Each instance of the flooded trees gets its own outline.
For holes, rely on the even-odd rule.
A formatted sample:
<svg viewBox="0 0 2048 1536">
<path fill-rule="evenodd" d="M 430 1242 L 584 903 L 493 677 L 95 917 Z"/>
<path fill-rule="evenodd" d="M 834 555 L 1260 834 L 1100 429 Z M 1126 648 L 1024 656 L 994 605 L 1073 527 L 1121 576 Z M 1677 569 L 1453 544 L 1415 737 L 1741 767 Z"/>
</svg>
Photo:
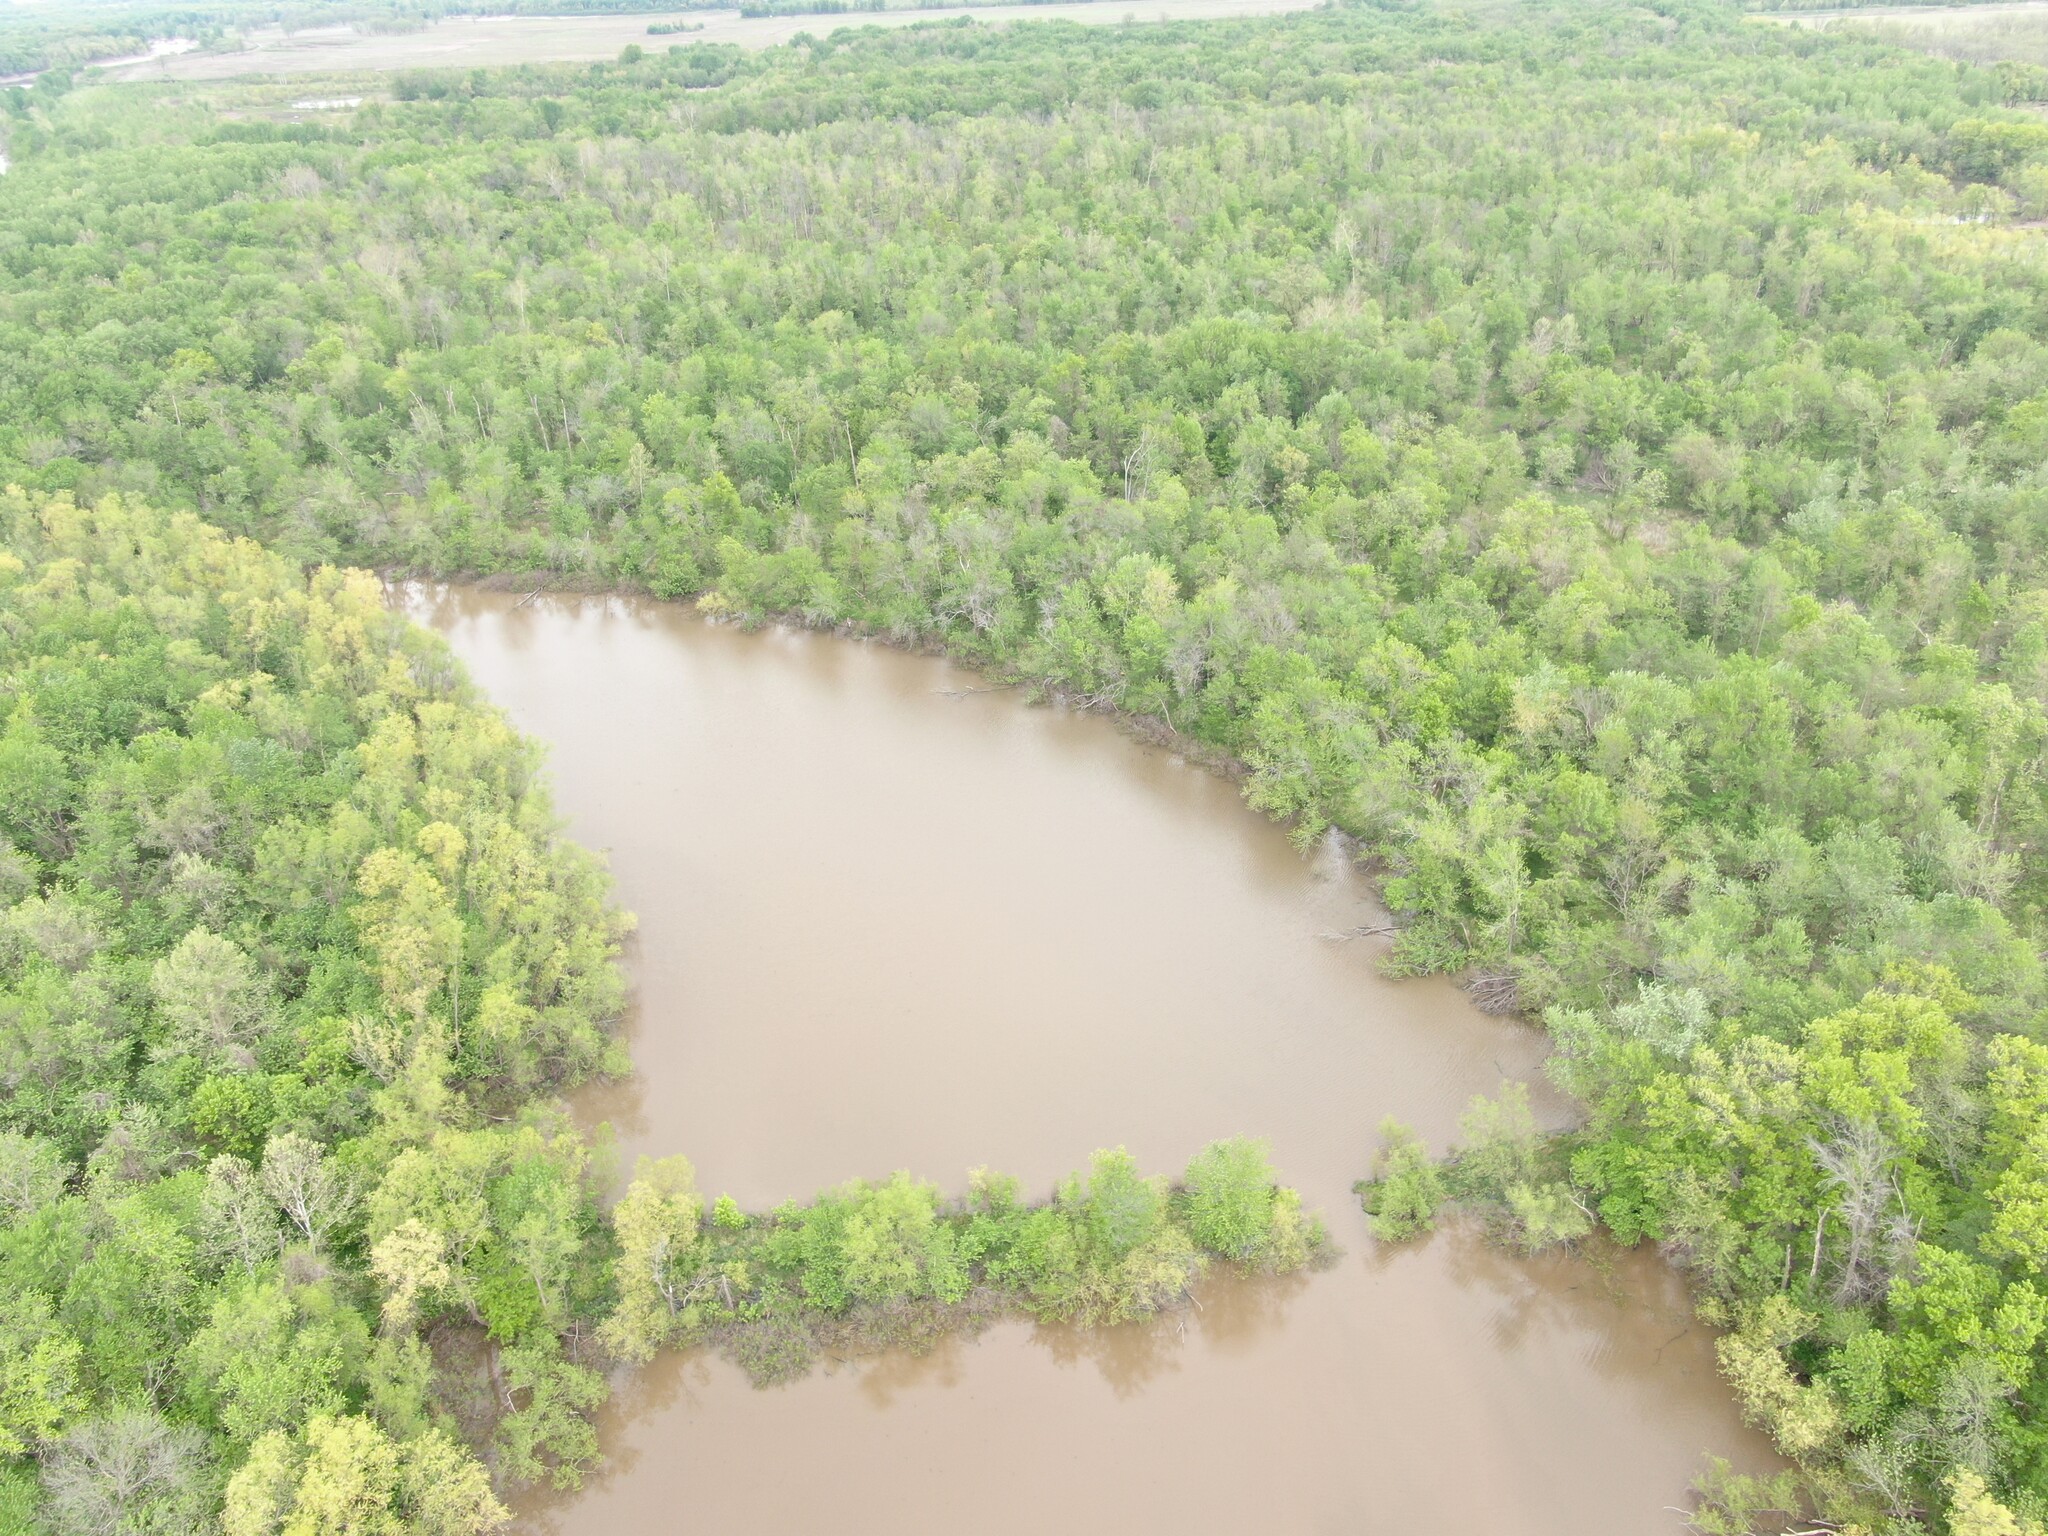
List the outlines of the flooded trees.
<svg viewBox="0 0 2048 1536">
<path fill-rule="evenodd" d="M 698 1246 L 702 1201 L 695 1191 L 693 1169 L 684 1157 L 642 1159 L 624 1197 L 613 1209 L 612 1222 L 620 1250 L 613 1269 L 619 1297 L 600 1334 L 608 1350 L 623 1360 L 642 1364 L 684 1327 L 683 1310 L 701 1288 L 692 1282 L 701 1270 L 702 1255 Z"/>
<path fill-rule="evenodd" d="M 1332 1250 L 1320 1220 L 1302 1214 L 1296 1192 L 1277 1185 L 1262 1144 L 1242 1139 L 1213 1144 L 1191 1163 L 1182 1186 L 1142 1175 L 1125 1149 L 1098 1151 L 1087 1174 L 1064 1179 L 1049 1202 L 1026 1204 L 1014 1180 L 977 1169 L 965 1201 L 945 1201 L 936 1187 L 900 1173 L 881 1183 L 856 1181 L 754 1218 L 704 1219 L 683 1160 L 645 1161 L 611 1218 L 619 1245 L 617 1300 L 599 1336 L 623 1360 L 646 1361 L 660 1344 L 714 1341 L 764 1381 L 799 1374 L 825 1343 L 848 1350 L 889 1342 L 922 1342 L 1010 1310 L 1052 1321 L 1108 1324 L 1140 1319 L 1185 1303 L 1206 1265 L 1219 1259 L 1261 1274 L 1289 1272 L 1323 1260 Z"/>
<path fill-rule="evenodd" d="M 2040 941 L 2048 905 L 2048 280 L 2038 259 L 2048 148 L 2025 74 L 1929 60 L 1876 39 L 1754 27 L 1726 7 L 1362 8 L 1218 27 L 950 30 L 758 57 L 703 46 L 593 70 L 421 79 L 318 137 L 47 80 L 14 96 L 0 243 L 0 484 L 13 552 L 0 560 L 6 1128 L 58 1148 L 66 1181 L 4 1268 L 68 1329 L 95 1412 L 171 1358 L 229 1268 L 332 1265 L 376 1277 L 384 1326 L 483 1329 L 550 1383 L 546 1340 L 610 1312 L 597 1197 L 535 1100 L 621 1060 L 605 1026 L 621 1002 L 602 878 L 546 825 L 525 749 L 379 608 L 368 578 L 297 572 L 196 522 L 103 498 L 140 484 L 306 559 L 571 577 L 942 648 L 1088 706 L 1145 713 L 1245 767 L 1247 796 L 1310 842 L 1334 828 L 1384 875 L 1397 974 L 1464 973 L 1481 1004 L 1547 1016 L 1594 1126 L 1552 1145 L 1497 1116 L 1466 1162 L 1497 1225 L 1531 1248 L 1606 1228 L 1665 1245 L 1723 1308 L 1797 1294 L 1816 1331 L 1766 1345 L 1801 1387 L 1863 1393 L 1831 1496 L 1907 1509 L 2048 1497 L 2035 1428 L 2048 1351 L 2001 1365 L 1924 1300 L 1928 1247 L 1967 1259 L 1986 1328 L 2046 1255 L 2048 1146 L 2014 1128 L 2048 991 Z M 1049 1209 L 980 1209 L 986 1260 L 914 1184 L 865 1186 L 761 1226 L 791 1296 L 824 1307 L 932 1302 L 999 1261 L 1039 1306 L 1095 1315 L 1185 1267 L 1165 1234 L 1247 1262 L 1291 1262 L 1309 1241 L 1299 1214 L 1234 1151 L 1206 1161 L 1164 1210 L 1118 1168 Z M 272 1260 L 239 1200 L 286 1136 L 361 1184 L 362 1209 L 320 1219 L 300 1177 L 277 1205 L 295 1253 Z M 1947 970 L 1969 994 L 1939 1062 L 1861 1037 L 1921 984 L 1887 981 L 1899 965 Z M 1407 1151 L 1387 1163 L 1388 1230 L 1425 1225 L 1433 1191 Z M 633 1279 L 659 1321 L 677 1278 L 643 1229 Z M 1940 1336 L 1961 1353 L 1937 1372 L 1912 1340 Z"/>
</svg>

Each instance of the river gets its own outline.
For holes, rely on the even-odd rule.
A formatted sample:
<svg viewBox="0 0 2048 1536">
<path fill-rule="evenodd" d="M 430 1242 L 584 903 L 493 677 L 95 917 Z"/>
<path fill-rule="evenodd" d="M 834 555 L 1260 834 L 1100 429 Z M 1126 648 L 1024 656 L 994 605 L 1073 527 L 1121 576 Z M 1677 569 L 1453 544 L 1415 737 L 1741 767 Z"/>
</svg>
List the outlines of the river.
<svg viewBox="0 0 2048 1536">
<path fill-rule="evenodd" d="M 957 1190 L 977 1163 L 1012 1172 L 1041 1192 L 1098 1146 L 1126 1143 L 1148 1168 L 1174 1172 L 1207 1140 L 1241 1132 L 1269 1137 L 1281 1173 L 1326 1215 L 1346 1254 L 1334 1270 L 1281 1282 L 1206 1281 L 1199 1309 L 1149 1326 L 1089 1333 L 1012 1323 L 926 1356 L 841 1364 L 790 1387 L 758 1392 L 716 1358 L 671 1355 L 623 1384 L 600 1426 L 610 1467 L 580 1495 L 529 1500 L 519 1529 L 573 1536 L 646 1531 L 883 1533 L 954 1527 L 992 1533 L 1488 1531 L 1489 1536 L 1579 1536 L 1681 1529 L 1677 1506 L 1707 1451 L 1763 1466 L 1767 1449 L 1741 1426 L 1675 1276 L 1646 1253 L 1522 1263 L 1452 1229 L 1404 1249 L 1376 1250 L 1351 1195 L 1383 1115 L 1397 1113 L 1442 1145 L 1469 1096 L 1538 1073 L 1540 1036 L 1479 1012 L 1447 981 L 1389 983 L 1374 971 L 1375 940 L 1341 937 L 1380 915 L 1367 884 L 1333 846 L 1303 857 L 1222 779 L 1095 718 L 1034 706 L 943 661 L 821 635 L 715 627 L 670 604 L 412 587 L 400 603 L 445 634 L 478 683 L 549 748 L 557 799 L 577 838 L 608 851 L 622 903 L 637 912 L 632 1082 L 584 1094 L 580 1115 L 616 1126 L 623 1154 L 687 1152 L 705 1189 L 756 1207 L 903 1166 Z"/>
</svg>

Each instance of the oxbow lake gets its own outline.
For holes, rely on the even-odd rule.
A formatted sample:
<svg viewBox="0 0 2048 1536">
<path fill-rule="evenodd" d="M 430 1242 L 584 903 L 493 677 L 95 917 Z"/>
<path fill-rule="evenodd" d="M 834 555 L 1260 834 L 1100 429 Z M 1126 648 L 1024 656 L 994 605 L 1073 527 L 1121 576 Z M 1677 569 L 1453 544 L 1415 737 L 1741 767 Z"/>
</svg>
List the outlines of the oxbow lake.
<svg viewBox="0 0 2048 1536">
<path fill-rule="evenodd" d="M 944 661 L 824 635 L 715 626 L 672 604 L 412 586 L 395 593 L 404 610 L 443 633 L 478 683 L 548 747 L 556 797 L 576 838 L 608 851 L 622 903 L 637 913 L 632 1082 L 584 1094 L 579 1115 L 615 1126 L 623 1155 L 687 1153 L 704 1188 L 757 1208 L 903 1167 L 956 1191 L 984 1163 L 1044 1191 L 1097 1147 L 1125 1143 L 1149 1170 L 1174 1171 L 1211 1138 L 1258 1134 L 1346 1250 L 1335 1269 L 1278 1282 L 1211 1278 L 1197 1308 L 1146 1326 L 1089 1332 L 1012 1323 L 925 1355 L 837 1363 L 792 1386 L 759 1392 L 722 1360 L 676 1354 L 623 1381 L 601 1424 L 608 1468 L 580 1494 L 529 1500 L 519 1529 L 573 1536 L 659 1531 L 896 1533 L 952 1526 L 984 1533 L 1485 1531 L 1490 1536 L 1583 1536 L 1672 1530 L 1706 1453 L 1767 1466 L 1769 1449 L 1742 1425 L 1675 1275 L 1649 1253 L 1521 1262 L 1453 1229 L 1405 1249 L 1376 1249 L 1350 1190 L 1390 1112 L 1444 1145 L 1468 1099 L 1521 1077 L 1558 1122 L 1570 1107 L 1540 1090 L 1541 1036 L 1476 1010 L 1449 981 L 1391 982 L 1375 973 L 1375 940 L 1335 937 L 1381 918 L 1369 887 L 1335 847 L 1304 857 L 1223 779 L 1096 718 L 1033 705 Z"/>
</svg>

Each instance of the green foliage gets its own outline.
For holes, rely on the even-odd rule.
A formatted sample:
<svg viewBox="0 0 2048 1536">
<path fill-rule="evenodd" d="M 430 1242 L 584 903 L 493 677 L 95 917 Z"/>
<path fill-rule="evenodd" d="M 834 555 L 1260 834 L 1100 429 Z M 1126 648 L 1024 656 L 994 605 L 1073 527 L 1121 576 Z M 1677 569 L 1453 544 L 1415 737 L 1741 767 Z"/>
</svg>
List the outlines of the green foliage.
<svg viewBox="0 0 2048 1536">
<path fill-rule="evenodd" d="M 1752 1536 L 1753 1532 L 1784 1529 L 1804 1506 L 1803 1493 L 1796 1473 L 1784 1472 L 1768 1476 L 1736 1472 L 1724 1459 L 1715 1457 L 1698 1483 L 1699 1501 L 1690 1517 L 1690 1527 L 1702 1536 Z"/>
<path fill-rule="evenodd" d="M 469 694 L 437 642 L 387 613 L 372 578 L 323 569 L 310 576 L 197 520 L 110 497 L 94 507 L 17 492 L 0 493 L 0 721 L 17 748 L 0 823 L 9 840 L 0 918 L 0 1048 L 15 1090 L 0 1113 L 0 1488 L 57 1532 L 187 1532 L 220 1523 L 233 1536 L 363 1529 L 473 1536 L 507 1519 L 475 1450 L 454 1438 L 448 1403 L 463 1393 L 423 1337 L 468 1339 L 495 1380 L 487 1454 L 502 1481 L 574 1488 L 598 1455 L 591 1413 L 607 1391 L 584 1340 L 640 1361 L 664 1344 L 719 1336 L 765 1377 L 802 1369 L 827 1326 L 874 1318 L 877 1338 L 915 1343 L 968 1316 L 974 1291 L 1043 1316 L 1114 1322 L 1178 1303 L 1222 1234 L 1232 1256 L 1270 1268 L 1298 1268 L 1326 1241 L 1249 1143 L 1218 1144 L 1191 1167 L 1184 1196 L 1106 1151 L 1049 1206 L 1027 1209 L 1001 1180 L 980 1179 L 971 1211 L 902 1174 L 754 1219 L 723 1198 L 709 1221 L 683 1158 L 643 1162 L 606 1228 L 589 1148 L 542 1095 L 618 1060 L 608 1032 L 623 995 L 613 960 L 625 928 L 592 861 L 558 841 L 528 746 Z"/>
<path fill-rule="evenodd" d="M 1390 1117 L 1380 1125 L 1382 1145 L 1371 1180 L 1358 1186 L 1374 1235 L 1383 1241 L 1400 1242 L 1433 1229 L 1446 1195 L 1444 1179 L 1420 1138 L 1408 1127 Z"/>
<path fill-rule="evenodd" d="M 2048 1209 L 2048 1166 L 2034 1154 L 2048 1085 L 2048 1053 L 2027 1038 L 1967 1028 L 1983 1006 L 1942 969 L 1897 966 L 1855 1005 L 1812 1021 L 1786 1042 L 1722 1025 L 1680 1057 L 1661 1061 L 1625 1035 L 1575 1037 L 1574 1081 L 1597 1086 L 1589 1125 L 1560 1144 L 1578 1188 L 1620 1236 L 1653 1238 L 1689 1267 L 1711 1317 L 1734 1324 L 1717 1348 L 1746 1413 L 1789 1455 L 1816 1472 L 1825 1502 L 1868 1519 L 1915 1504 L 1935 1505 L 1965 1472 L 1981 1496 L 2030 1503 L 2042 1472 L 2032 1409 L 2048 1384 L 2048 1301 L 2038 1283 L 2038 1213 Z"/>
<path fill-rule="evenodd" d="M 142 98 L 98 91 L 36 108 L 37 139 L 0 191 L 0 476 L 85 494 L 144 483 L 303 558 L 550 573 L 942 646 L 1081 701 L 1155 715 L 1249 766 L 1248 794 L 1308 837 L 1336 825 L 1386 864 L 1400 971 L 1479 969 L 1494 1002 L 1595 1011 L 1631 1001 L 1640 980 L 1780 1033 L 1856 999 L 1888 959 L 1970 960 L 1972 988 L 2011 1026 L 2044 1001 L 2035 945 L 2048 638 L 2041 487 L 2048 358 L 2035 232 L 2004 226 L 2048 171 L 2038 124 L 2003 106 L 1999 79 L 1859 38 L 1750 24 L 1722 10 L 1525 5 L 1505 14 L 1358 7 L 1208 27 L 933 29 L 748 55 L 698 44 L 624 68 L 450 77 L 313 144 L 224 138 L 202 102 L 146 117 Z M 459 1061 L 489 1068 L 430 859 L 395 841 L 365 913 L 386 997 L 446 1014 Z M 0 795 L 34 856 L 47 857 L 54 738 L 28 718 L 0 734 Z M 815 169 L 851 153 L 892 173 L 862 191 Z M 1173 82 L 1130 126 L 1130 80 Z M 756 194 L 804 166 L 804 207 Z"/>
<path fill-rule="evenodd" d="M 50 1298 L 39 1289 L 8 1293 L 4 1312 L 0 1312 L 0 1457 L 22 1457 L 48 1444 L 83 1405 L 79 1370 L 83 1349 L 57 1318 Z"/>
<path fill-rule="evenodd" d="M 1444 1188 L 1461 1201 L 1482 1213 L 1494 1235 L 1533 1253 L 1583 1237 L 1591 1231 L 1594 1219 L 1562 1174 L 1555 1148 L 1547 1142 L 1530 1108 L 1527 1085 L 1509 1081 L 1496 1099 L 1475 1098 L 1460 1121 L 1464 1144 L 1452 1163 Z"/>
<path fill-rule="evenodd" d="M 935 1187 L 899 1173 L 880 1184 L 858 1181 L 750 1219 L 705 1221 L 680 1160 L 644 1164 L 612 1215 L 619 1246 L 616 1302 L 599 1335 L 620 1358 L 644 1361 L 662 1344 L 714 1340 L 763 1383 L 802 1374 L 826 1338 L 854 1347 L 869 1343 L 925 1344 L 946 1328 L 1014 1309 L 1042 1319 L 1102 1324 L 1135 1320 L 1184 1303 L 1207 1263 L 1221 1259 L 1266 1274 L 1296 1270 L 1325 1259 L 1330 1243 L 1320 1221 L 1303 1216 L 1296 1192 L 1276 1186 L 1260 1143 L 1237 1140 L 1213 1144 L 1191 1162 L 1180 1189 L 1140 1174 L 1125 1148 L 1097 1152 L 1087 1175 L 1073 1175 L 1042 1205 L 1024 1203 L 1015 1180 L 977 1169 L 965 1202 L 947 1202 Z"/>
<path fill-rule="evenodd" d="M 423 1536 L 469 1536 L 502 1528 L 510 1514 L 492 1495 L 486 1474 L 466 1450 L 437 1428 L 406 1441 L 394 1441 L 369 1417 L 320 1415 L 309 1420 L 300 1436 L 273 1431 L 257 1441 L 228 1484 L 221 1528 L 225 1536 L 295 1536 L 302 1532 L 402 1531 Z"/>
<path fill-rule="evenodd" d="M 612 1220 L 620 1248 L 612 1270 L 619 1298 L 600 1335 L 612 1353 L 627 1361 L 644 1362 L 683 1325 L 681 1313 L 697 1290 L 691 1283 L 703 1262 L 696 1246 L 703 1203 L 694 1188 L 694 1172 L 682 1157 L 655 1161 L 642 1159 L 628 1192 L 613 1209 Z M 728 1231 L 746 1225 L 731 1219 L 738 1207 L 723 1196 L 713 1226 Z"/>
<path fill-rule="evenodd" d="M 1108 1262 L 1119 1262 L 1155 1236 L 1166 1218 L 1167 1192 L 1163 1180 L 1144 1178 L 1126 1148 L 1096 1152 L 1086 1185 L 1076 1176 L 1063 1191 L 1063 1203 L 1078 1215 L 1090 1251 Z"/>
<path fill-rule="evenodd" d="M 504 1520 L 480 1463 L 442 1427 L 434 1365 L 414 1333 L 424 1321 L 493 1328 L 520 1397 L 497 1430 L 506 1474 L 570 1481 L 595 1452 L 586 1415 L 603 1389 L 592 1372 L 561 1359 L 555 1336 L 600 1316 L 607 1269 L 585 1149 L 530 1102 L 536 1089 L 568 1083 L 613 1059 L 608 1030 L 622 993 L 612 962 L 623 926 L 589 860 L 557 842 L 528 747 L 462 687 L 435 641 L 388 616 L 372 578 L 296 568 L 192 519 L 111 497 L 94 508 L 9 491 L 0 497 L 0 704 L 11 753 L 0 767 L 7 878 L 0 908 L 0 1056 L 10 1088 L 0 1114 L 0 1461 L 12 1477 L 39 1462 L 42 1519 L 55 1533 L 208 1529 L 223 1496 L 217 1469 L 235 1467 L 234 1530 L 386 1529 L 477 1533 Z"/>
<path fill-rule="evenodd" d="M 206 1322 L 186 1347 L 184 1365 L 188 1393 L 199 1413 L 237 1443 L 251 1443 L 270 1431 L 304 1424 L 316 1414 L 341 1412 L 347 1405 L 348 1385 L 362 1381 L 371 1343 L 369 1323 L 326 1282 L 290 1286 L 278 1279 L 250 1280 L 222 1289 Z"/>
<path fill-rule="evenodd" d="M 221 117 L 204 100 L 39 86 L 10 100 L 0 224 L 0 478 L 85 498 L 142 487 L 306 560 L 547 573 L 940 647 L 1084 705 L 1150 714 L 1246 767 L 1246 795 L 1308 840 L 1338 828 L 1385 871 L 1397 974 L 1467 971 L 1483 1004 L 1543 1014 L 1588 1126 L 1551 1139 L 1513 1090 L 1474 1112 L 1444 1188 L 1529 1250 L 1609 1230 L 1660 1244 L 1695 1276 L 1744 1404 L 1865 1525 L 1946 1507 L 1992 1530 L 2048 1505 L 2036 1276 L 2048 1254 L 2041 936 L 2048 889 L 2048 271 L 2038 259 L 2048 160 L 2032 74 L 1926 57 L 1879 36 L 1754 24 L 1726 7 L 1355 7 L 1211 27 L 925 29 L 745 54 L 699 43 L 622 66 L 419 77 L 318 137 Z M 1249 1146 L 1213 1150 L 1168 1197 L 1113 1154 L 1035 1209 L 992 1180 L 960 1211 L 905 1176 L 736 1225 L 650 1202 L 632 1265 L 609 1274 L 580 1150 L 523 1105 L 616 1059 L 601 1026 L 619 1004 L 600 880 L 535 819 L 526 751 L 342 577 L 248 583 L 249 551 L 202 570 L 59 515 L 11 569 L 1 759 L 5 1124 L 62 1166 L 60 1194 L 32 1174 L 3 1276 L 46 1300 L 95 1412 L 205 1329 L 219 1288 L 310 1250 L 384 1286 L 380 1328 L 456 1323 L 533 1352 L 603 1312 L 623 1351 L 726 1326 L 775 1371 L 802 1357 L 819 1318 L 882 1313 L 905 1326 L 989 1285 L 1045 1316 L 1121 1317 L 1176 1296 L 1204 1251 L 1284 1266 L 1314 1235 Z M 1374 1197 L 1388 1232 L 1420 1228 L 1437 1202 L 1417 1153 L 1390 1147 Z M 32 1382 L 20 1434 L 72 1412 Z M 327 1194 L 294 1215 L 272 1189 Z"/>
<path fill-rule="evenodd" d="M 546 1481 L 560 1490 L 580 1487 L 584 1469 L 598 1460 L 597 1436 L 588 1414 L 606 1398 L 605 1380 L 597 1371 L 565 1359 L 554 1336 L 543 1333 L 533 1340 L 506 1350 L 503 1359 L 506 1383 L 521 1404 L 499 1422 L 493 1445 L 509 1477 L 522 1482 Z"/>
<path fill-rule="evenodd" d="M 1210 1145 L 1191 1162 L 1184 1177 L 1190 1234 L 1201 1247 L 1251 1265 L 1262 1260 L 1272 1245 L 1276 1211 L 1276 1187 L 1265 1143 L 1239 1138 Z"/>
<path fill-rule="evenodd" d="M 1788 1041 L 1702 1018 L 1681 997 L 1653 988 L 1603 1021 L 1560 1014 L 1557 1076 L 1591 1101 L 1587 1126 L 1560 1138 L 1541 1135 L 1519 1084 L 1467 1113 L 1464 1146 L 1442 1179 L 1504 1236 L 1531 1250 L 1586 1236 L 1595 1215 L 1623 1241 L 1651 1238 L 1690 1270 L 1709 1320 L 1727 1326 L 1716 1353 L 1744 1411 L 1806 1473 L 1802 1492 L 1720 1474 L 1704 1488 L 1697 1522 L 1702 1530 L 1751 1531 L 1758 1510 L 1788 1511 L 1810 1502 L 1875 1529 L 1906 1530 L 1904 1510 L 1950 1503 L 1951 1528 L 2019 1532 L 2038 1497 L 2043 1459 L 2034 1406 L 2048 1397 L 2048 1299 L 2039 1282 L 2048 1186 L 2042 1111 L 2048 1107 L 2048 1050 L 2024 1036 L 1976 1029 L 1984 1005 L 1942 967 L 1896 964 L 1856 1004 L 1808 1022 Z M 1401 1192 L 1395 1176 L 1436 1177 L 1420 1150 L 1394 1126 L 1371 1197 L 1381 1210 Z"/>
</svg>

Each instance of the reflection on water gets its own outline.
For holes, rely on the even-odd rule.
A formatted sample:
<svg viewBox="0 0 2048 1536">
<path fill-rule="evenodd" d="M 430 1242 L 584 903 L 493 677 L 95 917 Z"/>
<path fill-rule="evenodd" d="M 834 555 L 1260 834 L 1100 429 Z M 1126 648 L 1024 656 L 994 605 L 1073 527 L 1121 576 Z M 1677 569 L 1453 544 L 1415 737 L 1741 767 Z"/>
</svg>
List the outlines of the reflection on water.
<svg viewBox="0 0 2048 1536">
<path fill-rule="evenodd" d="M 1389 1112 L 1442 1143 L 1468 1097 L 1539 1069 L 1540 1037 L 1477 1011 L 1446 981 L 1389 983 L 1373 970 L 1374 942 L 1330 938 L 1380 917 L 1369 890 L 1335 847 L 1304 860 L 1221 780 L 1092 719 L 1027 705 L 944 662 L 822 636 L 716 628 L 668 605 L 410 588 L 406 606 L 445 633 L 481 684 L 550 749 L 558 801 L 579 839 L 609 850 L 622 901 L 638 913 L 633 1082 L 586 1093 L 578 1112 L 615 1125 L 624 1154 L 688 1152 L 706 1190 L 762 1207 L 846 1178 L 907 1167 L 956 1189 L 984 1162 L 1043 1192 L 1098 1146 L 1126 1143 L 1145 1166 L 1171 1171 L 1216 1136 L 1258 1133 L 1348 1251 L 1333 1271 L 1280 1282 L 1211 1277 L 1196 1309 L 1141 1326 L 1089 1332 L 1010 1321 L 924 1354 L 842 1363 L 786 1388 L 757 1392 L 721 1360 L 671 1356 L 624 1382 L 602 1425 L 610 1469 L 578 1498 L 529 1503 L 521 1528 L 570 1536 L 640 1530 L 885 1532 L 967 1521 L 990 1532 L 1475 1530 L 1567 1534 L 1668 1529 L 1704 1450 L 1761 1463 L 1764 1449 L 1741 1428 L 1670 1272 L 1641 1254 L 1517 1261 L 1456 1230 L 1395 1253 L 1375 1250 L 1349 1193 Z"/>
</svg>

